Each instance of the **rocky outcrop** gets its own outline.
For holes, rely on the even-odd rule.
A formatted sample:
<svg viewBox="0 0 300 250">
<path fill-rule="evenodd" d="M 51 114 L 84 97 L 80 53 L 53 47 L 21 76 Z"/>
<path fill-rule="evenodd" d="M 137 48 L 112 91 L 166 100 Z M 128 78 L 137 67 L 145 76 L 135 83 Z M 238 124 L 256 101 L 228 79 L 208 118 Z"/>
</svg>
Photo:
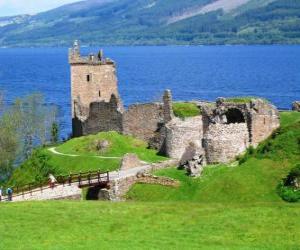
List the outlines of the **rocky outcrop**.
<svg viewBox="0 0 300 250">
<path fill-rule="evenodd" d="M 192 141 L 186 149 L 180 161 L 179 167 L 182 168 L 186 169 L 187 173 L 192 177 L 196 177 L 200 176 L 202 172 L 205 165 L 205 154 L 203 149 L 200 144 L 193 142 Z"/>
</svg>

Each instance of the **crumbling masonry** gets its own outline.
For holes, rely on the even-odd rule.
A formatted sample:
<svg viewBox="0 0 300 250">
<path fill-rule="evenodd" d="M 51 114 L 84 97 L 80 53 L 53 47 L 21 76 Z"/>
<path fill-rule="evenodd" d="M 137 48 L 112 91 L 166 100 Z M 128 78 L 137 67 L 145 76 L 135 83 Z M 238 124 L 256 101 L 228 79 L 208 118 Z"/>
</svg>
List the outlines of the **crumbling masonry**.
<svg viewBox="0 0 300 250">
<path fill-rule="evenodd" d="M 175 117 L 173 113 L 171 92 L 167 90 L 164 95 L 162 103 L 151 103 L 131 105 L 126 111 L 119 96 L 116 73 L 116 64 L 111 60 L 104 57 L 101 51 L 96 55 L 91 54 L 87 57 L 81 57 L 79 47 L 76 42 L 68 54 L 71 67 L 72 105 L 72 114 L 73 136 L 82 136 L 105 131 L 115 131 L 142 139 L 148 142 L 150 146 L 157 149 L 163 154 L 170 157 L 180 159 L 183 166 L 188 165 L 192 168 L 196 162 L 202 165 L 216 163 L 224 163 L 232 161 L 236 156 L 242 153 L 251 145 L 255 147 L 262 141 L 271 135 L 273 131 L 279 127 L 279 115 L 276 107 L 261 99 L 252 99 L 248 102 L 242 103 L 231 102 L 227 99 L 219 98 L 216 103 L 200 102 L 194 102 L 201 111 L 201 115 L 183 119 Z"/>
</svg>

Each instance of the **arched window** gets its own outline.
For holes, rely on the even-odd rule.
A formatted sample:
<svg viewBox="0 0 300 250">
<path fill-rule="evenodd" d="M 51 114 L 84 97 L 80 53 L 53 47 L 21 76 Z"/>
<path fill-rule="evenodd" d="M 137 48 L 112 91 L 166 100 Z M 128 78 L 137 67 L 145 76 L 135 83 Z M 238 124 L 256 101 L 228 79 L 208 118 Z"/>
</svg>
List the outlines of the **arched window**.
<svg viewBox="0 0 300 250">
<path fill-rule="evenodd" d="M 229 110 L 225 113 L 227 120 L 227 124 L 236 123 L 245 123 L 245 119 L 242 113 L 239 109 L 231 108 L 233 109 L 227 109 Z"/>
</svg>

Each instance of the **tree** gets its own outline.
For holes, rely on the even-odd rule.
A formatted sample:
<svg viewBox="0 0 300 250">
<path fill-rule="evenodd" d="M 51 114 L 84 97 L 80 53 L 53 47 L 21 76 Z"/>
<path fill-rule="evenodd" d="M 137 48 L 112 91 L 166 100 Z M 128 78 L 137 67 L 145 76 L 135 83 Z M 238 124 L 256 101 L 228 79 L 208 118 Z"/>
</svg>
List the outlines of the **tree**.
<svg viewBox="0 0 300 250">
<path fill-rule="evenodd" d="M 22 161 L 30 156 L 34 148 L 40 145 L 44 145 L 48 141 L 52 140 L 53 130 L 52 132 L 54 122 L 56 125 L 56 107 L 45 105 L 43 96 L 39 94 L 33 94 L 17 100 L 9 107 L 5 107 L 0 100 L 0 181 L 8 178 L 12 172 L 14 164 Z M 58 124 L 55 138 L 56 142 L 58 139 Z"/>
<path fill-rule="evenodd" d="M 18 132 L 21 138 L 22 155 L 24 158 L 28 158 L 31 155 L 33 148 L 39 145 L 44 145 L 51 140 L 51 129 L 52 125 L 56 120 L 57 113 L 55 107 L 45 105 L 44 99 L 41 94 L 33 94 L 21 99 L 17 100 L 15 104 L 16 113 L 19 113 L 20 119 L 21 121 L 18 128 Z"/>
<path fill-rule="evenodd" d="M 19 140 L 17 131 L 19 122 L 19 117 L 18 113 L 15 113 L 13 108 L 7 109 L 9 110 L 4 111 L 4 106 L 2 101 L 0 106 L 2 115 L 0 118 L 0 181 L 9 177 L 13 169 L 13 164 L 16 158 L 18 150 L 18 144 Z"/>
<path fill-rule="evenodd" d="M 52 123 L 51 134 L 51 143 L 55 144 L 56 143 L 58 142 L 59 138 L 59 127 L 57 123 L 55 122 Z"/>
</svg>

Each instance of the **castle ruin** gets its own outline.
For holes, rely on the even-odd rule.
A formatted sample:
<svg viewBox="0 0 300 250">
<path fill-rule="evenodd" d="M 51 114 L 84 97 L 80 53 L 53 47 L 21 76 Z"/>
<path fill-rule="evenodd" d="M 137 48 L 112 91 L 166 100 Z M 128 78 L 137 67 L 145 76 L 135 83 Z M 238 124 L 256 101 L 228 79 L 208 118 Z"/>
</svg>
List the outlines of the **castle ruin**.
<svg viewBox="0 0 300 250">
<path fill-rule="evenodd" d="M 133 136 L 148 142 L 150 147 L 155 148 L 161 153 L 172 158 L 181 159 L 183 164 L 195 159 L 201 164 L 226 163 L 231 161 L 244 152 L 250 146 L 256 147 L 261 142 L 270 136 L 280 125 L 278 109 L 263 99 L 254 98 L 242 103 L 220 98 L 214 103 L 193 101 L 201 112 L 196 117 L 179 118 L 174 116 L 172 96 L 169 90 L 165 91 L 162 102 L 157 102 L 132 105 L 125 109 L 119 96 L 116 72 L 116 65 L 111 59 L 105 58 L 101 50 L 97 55 L 90 54 L 86 57 L 81 57 L 79 45 L 75 43 L 73 48 L 69 52 L 69 60 L 71 67 L 72 113 L 73 136 L 77 137 L 107 131 L 114 131 Z"/>
</svg>

